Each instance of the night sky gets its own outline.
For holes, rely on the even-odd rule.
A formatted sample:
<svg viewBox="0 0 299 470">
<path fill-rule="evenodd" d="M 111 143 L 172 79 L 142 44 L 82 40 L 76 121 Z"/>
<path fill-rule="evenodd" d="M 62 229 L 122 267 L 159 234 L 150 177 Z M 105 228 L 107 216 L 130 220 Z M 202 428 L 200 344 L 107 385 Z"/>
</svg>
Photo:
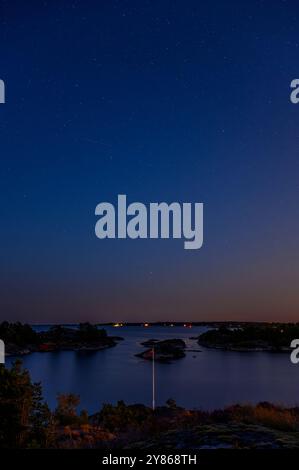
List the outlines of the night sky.
<svg viewBox="0 0 299 470">
<path fill-rule="evenodd" d="M 299 77 L 299 3 L 292 1 L 219 1 L 180 0 L 22 1 L 0 1 L 0 77 L 6 83 L 6 104 L 0 106 L 1 204 L 0 319 L 45 323 L 49 322 L 104 321 L 299 320 L 299 259 L 298 250 L 299 228 L 298 206 L 299 186 L 299 107 L 290 102 L 290 81 Z M 199 250 L 183 250 L 183 240 L 98 240 L 94 234 L 96 204 L 103 201 L 116 202 L 118 194 L 127 194 L 129 202 L 204 202 L 204 246 Z"/>
</svg>

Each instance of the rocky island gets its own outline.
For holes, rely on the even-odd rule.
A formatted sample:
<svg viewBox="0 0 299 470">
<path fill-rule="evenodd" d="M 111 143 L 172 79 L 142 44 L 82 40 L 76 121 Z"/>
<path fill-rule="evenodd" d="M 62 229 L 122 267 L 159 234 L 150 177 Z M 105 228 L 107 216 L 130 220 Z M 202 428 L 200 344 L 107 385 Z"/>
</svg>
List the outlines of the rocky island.
<svg viewBox="0 0 299 470">
<path fill-rule="evenodd" d="M 185 350 L 186 346 L 185 342 L 181 339 L 169 339 L 160 341 L 153 339 L 140 343 L 147 348 L 149 348 L 144 351 L 135 355 L 146 360 L 153 360 L 153 348 L 155 352 L 155 360 L 159 362 L 167 362 L 185 357 Z"/>
<path fill-rule="evenodd" d="M 4 322 L 0 324 L 0 337 L 5 343 L 5 347 L 6 355 L 17 356 L 28 354 L 34 352 L 47 352 L 63 350 L 86 351 L 97 351 L 116 346 L 117 342 L 123 338 L 108 336 L 105 329 L 100 329 L 96 326 L 89 323 L 80 323 L 77 328 L 72 328 L 59 325 L 53 326 L 48 331 L 37 332 L 29 325 L 18 323 L 12 323 Z"/>
<path fill-rule="evenodd" d="M 290 344 L 294 338 L 299 338 L 299 324 L 275 324 L 259 325 L 255 324 L 233 328 L 222 326 L 216 329 L 212 329 L 202 334 L 197 339 L 199 345 L 211 348 L 234 351 L 258 351 L 281 352 L 287 352 L 291 351 Z"/>
</svg>

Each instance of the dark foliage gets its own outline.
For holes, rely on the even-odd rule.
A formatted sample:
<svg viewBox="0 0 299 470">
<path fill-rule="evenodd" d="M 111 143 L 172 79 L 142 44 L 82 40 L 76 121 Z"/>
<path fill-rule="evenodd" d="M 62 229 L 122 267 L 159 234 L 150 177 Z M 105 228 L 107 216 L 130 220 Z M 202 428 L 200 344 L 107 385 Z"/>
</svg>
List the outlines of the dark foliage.
<svg viewBox="0 0 299 470">
<path fill-rule="evenodd" d="M 27 324 L 22 324 L 18 322 L 16 323 L 9 323 L 5 321 L 0 324 L 0 338 L 6 343 L 12 343 L 19 346 L 24 346 L 28 344 L 37 344 L 39 341 L 39 337 L 37 333 Z"/>
</svg>

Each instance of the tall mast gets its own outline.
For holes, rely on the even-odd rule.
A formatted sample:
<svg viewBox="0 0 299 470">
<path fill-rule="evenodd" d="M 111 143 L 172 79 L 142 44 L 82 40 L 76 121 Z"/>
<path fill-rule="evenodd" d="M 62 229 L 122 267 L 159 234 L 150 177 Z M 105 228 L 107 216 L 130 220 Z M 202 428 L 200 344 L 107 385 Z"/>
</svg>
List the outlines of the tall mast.
<svg viewBox="0 0 299 470">
<path fill-rule="evenodd" d="M 155 409 L 155 350 L 153 346 L 152 351 L 152 406 L 153 412 Z"/>
</svg>

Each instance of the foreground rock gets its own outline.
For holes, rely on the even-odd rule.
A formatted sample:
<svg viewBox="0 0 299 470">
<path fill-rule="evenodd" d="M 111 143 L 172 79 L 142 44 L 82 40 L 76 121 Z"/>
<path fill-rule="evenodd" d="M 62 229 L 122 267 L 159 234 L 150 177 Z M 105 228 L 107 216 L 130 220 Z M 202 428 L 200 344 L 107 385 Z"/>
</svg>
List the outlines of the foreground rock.
<svg viewBox="0 0 299 470">
<path fill-rule="evenodd" d="M 299 449 L 298 439 L 299 433 L 281 431 L 269 429 L 265 427 L 257 425 L 240 424 L 231 424 L 215 423 L 217 424 L 201 425 L 195 426 L 191 424 L 189 429 L 185 428 L 165 431 L 158 436 L 137 441 L 126 447 L 129 449 L 140 449 L 153 452 L 158 448 L 162 448 L 169 451 L 174 450 L 185 449 L 183 448 L 202 450 L 208 449 L 212 450 L 223 449 Z"/>
<path fill-rule="evenodd" d="M 167 362 L 185 357 L 185 350 L 186 346 L 185 342 L 181 339 L 171 339 L 160 341 L 154 339 L 141 343 L 141 345 L 151 347 L 135 356 L 151 361 L 153 358 L 153 348 L 155 352 L 155 360 L 159 362 Z"/>
</svg>

